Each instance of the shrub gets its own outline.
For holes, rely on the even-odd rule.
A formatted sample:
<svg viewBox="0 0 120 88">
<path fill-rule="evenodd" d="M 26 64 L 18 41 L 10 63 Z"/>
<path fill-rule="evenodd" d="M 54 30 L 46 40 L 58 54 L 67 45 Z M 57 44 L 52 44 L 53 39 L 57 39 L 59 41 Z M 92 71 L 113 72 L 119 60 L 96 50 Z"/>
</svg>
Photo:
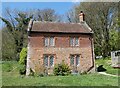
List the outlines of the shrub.
<svg viewBox="0 0 120 88">
<path fill-rule="evenodd" d="M 13 69 L 12 64 L 8 61 L 4 62 L 2 62 L 2 71 L 5 72 L 9 72 Z"/>
<path fill-rule="evenodd" d="M 20 57 L 19 62 L 20 65 L 19 69 L 19 73 L 22 75 L 26 73 L 26 64 L 27 52 L 27 48 L 23 48 L 20 53 Z"/>
<path fill-rule="evenodd" d="M 25 63 L 27 56 L 27 48 L 23 48 L 20 53 L 20 57 L 19 64 L 27 64 Z"/>
<path fill-rule="evenodd" d="M 47 76 L 48 75 L 48 71 L 47 68 L 46 68 L 42 65 L 38 65 L 40 66 L 36 65 L 35 71 L 36 71 L 34 74 L 34 76 L 39 76 L 37 77 L 41 76 L 39 77 Z"/>
<path fill-rule="evenodd" d="M 53 72 L 54 70 L 54 74 L 57 75 L 65 76 L 70 74 L 71 72 L 68 65 L 63 62 L 65 61 L 62 61 L 62 63 L 55 66 Z"/>
<path fill-rule="evenodd" d="M 19 73 L 22 75 L 24 75 L 26 72 L 26 66 L 24 65 L 20 65 L 19 69 Z"/>
<path fill-rule="evenodd" d="M 89 73 L 86 71 L 84 71 L 79 74 L 81 75 L 85 75 Z"/>
</svg>

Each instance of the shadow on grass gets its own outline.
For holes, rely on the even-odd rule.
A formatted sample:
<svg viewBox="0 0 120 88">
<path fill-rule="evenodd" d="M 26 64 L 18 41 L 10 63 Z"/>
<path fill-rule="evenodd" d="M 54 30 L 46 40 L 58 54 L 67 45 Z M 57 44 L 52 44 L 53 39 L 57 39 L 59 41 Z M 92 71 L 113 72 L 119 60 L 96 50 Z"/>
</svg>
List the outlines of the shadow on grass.
<svg viewBox="0 0 120 88">
<path fill-rule="evenodd" d="M 101 66 L 97 67 L 97 72 L 101 72 L 108 71 L 102 66 L 104 65 L 99 65 Z"/>
</svg>

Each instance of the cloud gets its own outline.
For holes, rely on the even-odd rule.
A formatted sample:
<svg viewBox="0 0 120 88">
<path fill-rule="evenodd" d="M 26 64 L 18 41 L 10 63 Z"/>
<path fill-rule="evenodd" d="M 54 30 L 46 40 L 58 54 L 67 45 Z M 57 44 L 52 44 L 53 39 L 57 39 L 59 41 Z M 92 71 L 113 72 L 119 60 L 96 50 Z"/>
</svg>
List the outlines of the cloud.
<svg viewBox="0 0 120 88">
<path fill-rule="evenodd" d="M 75 3 L 83 1 L 84 0 L 72 0 L 73 3 Z"/>
</svg>

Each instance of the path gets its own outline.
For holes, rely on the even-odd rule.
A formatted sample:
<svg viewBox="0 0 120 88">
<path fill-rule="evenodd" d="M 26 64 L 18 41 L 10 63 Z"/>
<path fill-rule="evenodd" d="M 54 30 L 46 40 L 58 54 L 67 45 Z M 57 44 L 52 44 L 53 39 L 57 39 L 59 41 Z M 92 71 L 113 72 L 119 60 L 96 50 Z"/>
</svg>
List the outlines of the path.
<svg viewBox="0 0 120 88">
<path fill-rule="evenodd" d="M 105 72 L 97 72 L 100 74 L 111 76 L 116 77 L 118 77 L 118 75 L 115 75 L 109 74 Z"/>
</svg>

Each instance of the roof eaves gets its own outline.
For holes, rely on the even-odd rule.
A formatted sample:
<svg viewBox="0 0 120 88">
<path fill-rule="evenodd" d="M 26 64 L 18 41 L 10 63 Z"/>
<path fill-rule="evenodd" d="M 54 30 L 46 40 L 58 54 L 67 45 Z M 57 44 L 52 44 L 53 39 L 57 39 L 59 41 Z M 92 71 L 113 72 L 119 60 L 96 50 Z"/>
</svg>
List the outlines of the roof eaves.
<svg viewBox="0 0 120 88">
<path fill-rule="evenodd" d="M 88 28 L 90 32 L 95 33 L 93 31 L 85 21 L 84 24 L 87 28 L 87 30 Z"/>
<path fill-rule="evenodd" d="M 80 34 L 92 34 L 94 32 L 56 32 L 46 31 L 42 31 L 34 30 L 30 32 L 44 33 L 70 33 L 75 34 L 73 33 Z"/>
</svg>

